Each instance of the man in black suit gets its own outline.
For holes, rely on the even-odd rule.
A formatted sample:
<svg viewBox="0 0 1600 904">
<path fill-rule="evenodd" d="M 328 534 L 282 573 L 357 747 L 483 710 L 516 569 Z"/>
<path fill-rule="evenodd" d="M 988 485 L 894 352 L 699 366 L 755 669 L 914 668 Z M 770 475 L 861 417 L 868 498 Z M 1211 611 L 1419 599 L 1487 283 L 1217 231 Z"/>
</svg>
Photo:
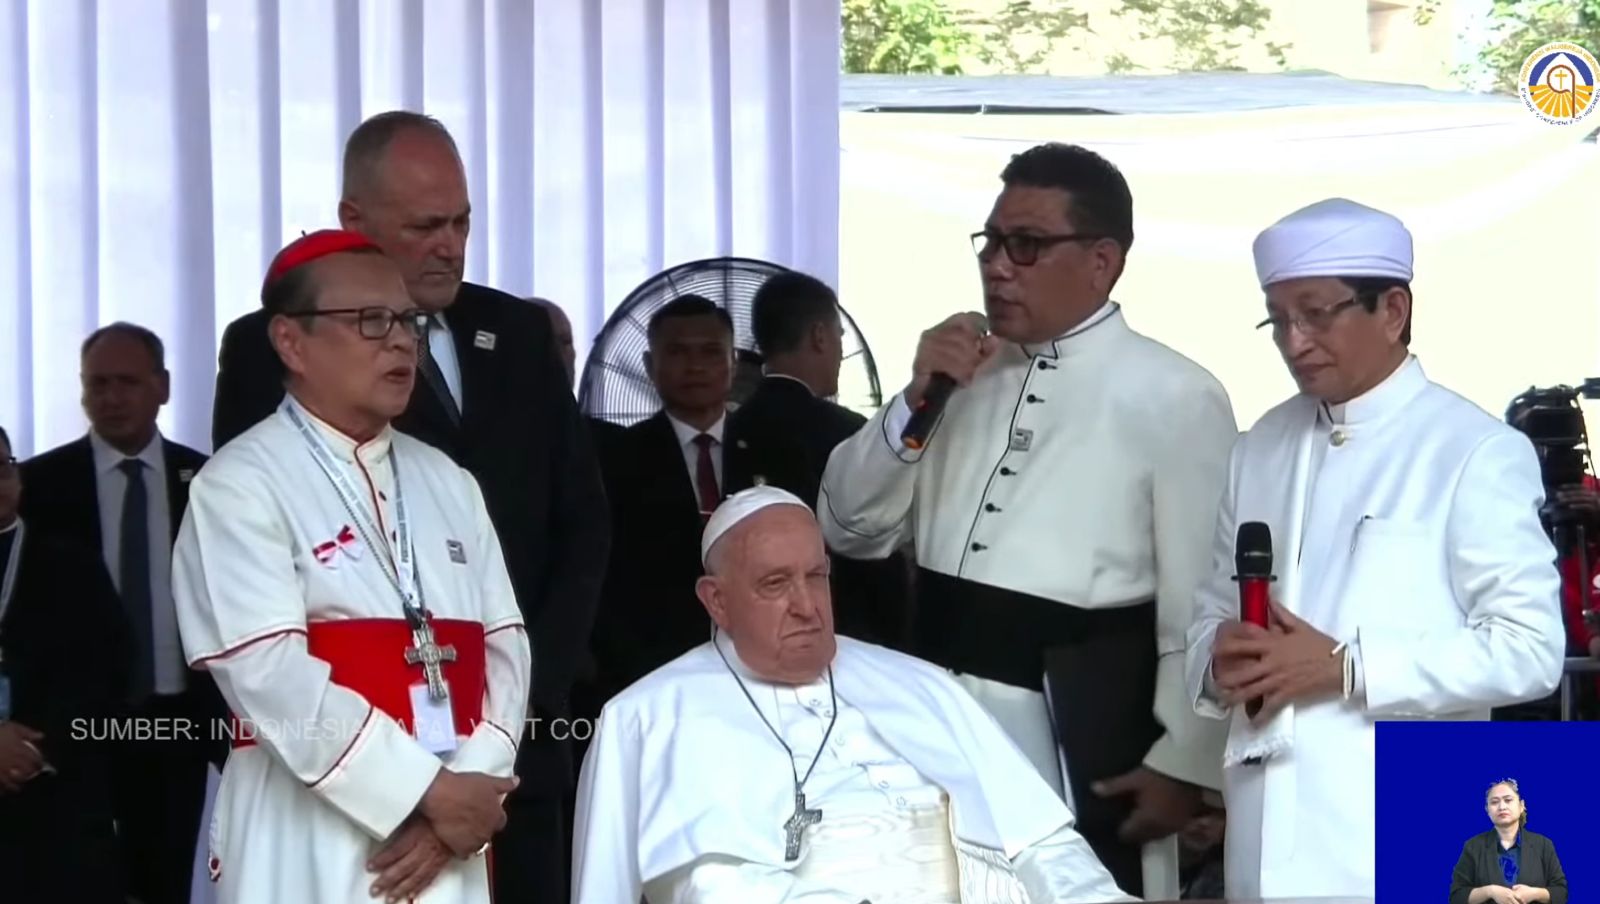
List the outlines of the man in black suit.
<svg viewBox="0 0 1600 904">
<path fill-rule="evenodd" d="M 205 798 L 208 760 L 220 763 L 225 753 L 213 729 L 226 712 L 213 681 L 187 668 L 179 636 L 170 583 L 170 553 L 187 504 L 189 482 L 206 460 L 204 454 L 161 437 L 156 417 L 170 394 L 162 340 L 147 328 L 119 322 L 93 332 L 81 346 L 82 401 L 92 428 L 87 436 L 34 457 L 22 465 L 22 478 L 29 488 L 21 510 L 26 523 L 42 535 L 57 535 L 100 554 L 116 586 L 130 630 L 132 666 L 124 702 L 130 715 L 152 725 L 191 726 L 158 739 L 118 744 L 113 753 L 113 785 L 119 841 L 130 894 L 149 904 L 177 904 L 188 901 Z"/>
<path fill-rule="evenodd" d="M 695 583 L 702 574 L 699 545 L 704 520 L 723 498 L 724 469 L 737 460 L 724 443 L 724 425 L 733 376 L 733 324 L 727 312 L 702 296 L 684 294 L 663 306 L 650 319 L 644 364 L 664 404 L 658 413 L 625 429 L 606 459 L 606 478 L 617 534 L 605 594 L 593 641 L 599 704 L 656 668 L 709 638 L 711 624 L 695 594 Z"/>
<path fill-rule="evenodd" d="M 462 281 L 471 209 L 464 169 L 451 135 L 437 120 L 410 112 L 390 112 L 371 117 L 352 133 L 345 149 L 341 226 L 371 238 L 399 267 L 413 302 L 432 313 L 428 335 L 419 341 L 419 380 L 396 428 L 442 449 L 479 480 L 534 647 L 533 716 L 520 748 L 517 769 L 521 784 L 507 802 L 508 823 L 494 843 L 494 881 L 497 900 L 518 902 L 566 901 L 569 853 L 561 803 L 573 784 L 570 739 L 552 723 L 569 717 L 571 686 L 588 640 L 604 575 L 610 528 L 599 468 L 554 347 L 550 317 L 540 307 L 492 289 Z M 283 367 L 267 338 L 268 315 L 258 310 L 231 323 L 222 338 L 213 427 L 218 447 L 274 411 L 282 398 Z"/>
<path fill-rule="evenodd" d="M 834 447 L 866 424 L 865 417 L 827 399 L 837 394 L 843 355 L 843 326 L 835 292 L 824 283 L 806 274 L 791 271 L 770 277 L 753 299 L 752 328 L 764 362 L 765 375 L 746 402 L 730 415 L 727 429 L 733 445 L 740 452 L 726 488 L 730 495 L 760 482 L 789 490 L 815 509 L 822 476 Z M 869 562 L 831 554 L 837 632 L 892 647 L 903 648 L 908 567 L 900 555 Z"/>
<path fill-rule="evenodd" d="M 0 737 L 0 884 L 8 901 L 68 901 L 86 904 L 121 904 L 124 897 L 115 831 L 107 749 L 96 739 L 105 737 L 106 720 L 119 712 L 129 667 L 126 626 L 115 589 L 95 554 L 64 538 L 39 533 L 17 518 L 22 484 L 6 431 L 0 427 Z"/>
</svg>

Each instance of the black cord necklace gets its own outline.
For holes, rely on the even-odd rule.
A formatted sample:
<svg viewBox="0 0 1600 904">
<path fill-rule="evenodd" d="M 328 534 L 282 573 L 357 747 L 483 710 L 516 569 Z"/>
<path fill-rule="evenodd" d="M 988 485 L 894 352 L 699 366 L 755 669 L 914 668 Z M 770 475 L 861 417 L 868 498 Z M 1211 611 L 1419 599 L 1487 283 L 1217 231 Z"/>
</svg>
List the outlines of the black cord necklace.
<svg viewBox="0 0 1600 904">
<path fill-rule="evenodd" d="M 837 696 L 830 665 L 827 671 L 831 702 L 831 714 L 829 723 L 817 752 L 802 779 L 795 767 L 793 750 L 767 718 L 736 671 L 728 661 L 714 635 L 713 644 L 724 664 L 765 726 L 787 753 L 794 783 L 795 811 L 783 825 L 785 836 L 785 859 L 792 862 L 799 858 L 801 837 L 807 827 L 820 822 L 823 812 L 819 809 L 807 809 L 803 787 L 815 769 L 824 751 L 838 716 Z"/>
</svg>

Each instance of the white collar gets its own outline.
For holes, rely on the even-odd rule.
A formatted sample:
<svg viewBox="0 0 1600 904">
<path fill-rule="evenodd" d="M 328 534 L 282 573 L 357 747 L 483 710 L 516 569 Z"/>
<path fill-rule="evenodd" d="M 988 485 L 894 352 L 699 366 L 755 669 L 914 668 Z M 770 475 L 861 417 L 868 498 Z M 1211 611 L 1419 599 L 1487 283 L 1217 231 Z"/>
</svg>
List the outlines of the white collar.
<svg viewBox="0 0 1600 904">
<path fill-rule="evenodd" d="M 764 379 L 769 379 L 786 380 L 794 383 L 806 389 L 807 393 L 816 396 L 815 391 L 804 381 L 798 378 L 788 374 L 768 372 L 764 374 Z"/>
<path fill-rule="evenodd" d="M 314 414 L 290 393 L 286 395 L 287 402 L 318 431 L 333 454 L 347 464 L 356 464 L 359 456 L 360 463 L 368 465 L 376 464 L 384 459 L 390 450 L 394 432 L 392 425 L 387 424 L 376 436 L 365 442 L 359 442 L 343 433 Z"/>
<path fill-rule="evenodd" d="M 703 432 L 712 436 L 718 446 L 722 444 L 726 415 L 719 416 L 717 420 L 711 427 L 704 431 L 698 430 L 670 414 L 666 413 L 680 446 L 689 446 Z"/>
<path fill-rule="evenodd" d="M 1021 350 L 1030 357 L 1043 357 L 1057 359 L 1084 346 L 1092 337 L 1087 334 L 1096 327 L 1109 321 L 1122 322 L 1119 304 L 1108 300 L 1105 304 L 1089 317 L 1060 336 L 1044 342 L 1020 344 Z M 1099 330 L 1093 337 L 1106 335 L 1109 331 Z"/>
<path fill-rule="evenodd" d="M 0 528 L 0 536 L 6 535 L 14 532 L 22 522 L 21 516 L 17 516 L 12 520 L 11 524 L 3 528 Z"/>
<path fill-rule="evenodd" d="M 717 630 L 712 641 L 715 650 L 720 651 L 729 667 L 733 669 L 748 688 L 755 689 L 786 690 L 798 693 L 802 689 L 815 688 L 826 689 L 829 685 L 826 671 L 815 680 L 803 685 L 791 685 L 772 682 L 756 674 L 740 657 L 732 640 L 722 630 Z"/>
<path fill-rule="evenodd" d="M 118 469 L 123 461 L 130 458 L 137 459 L 157 473 L 163 473 L 165 469 L 162 438 L 158 428 L 149 443 L 136 455 L 130 456 L 117 449 L 91 429 L 89 435 L 96 475 L 104 475 Z"/>
<path fill-rule="evenodd" d="M 1331 424 L 1352 425 L 1374 422 L 1403 409 L 1427 384 L 1427 379 L 1417 358 L 1409 353 L 1399 366 L 1379 384 L 1356 398 L 1338 405 L 1319 405 L 1319 416 Z"/>
</svg>

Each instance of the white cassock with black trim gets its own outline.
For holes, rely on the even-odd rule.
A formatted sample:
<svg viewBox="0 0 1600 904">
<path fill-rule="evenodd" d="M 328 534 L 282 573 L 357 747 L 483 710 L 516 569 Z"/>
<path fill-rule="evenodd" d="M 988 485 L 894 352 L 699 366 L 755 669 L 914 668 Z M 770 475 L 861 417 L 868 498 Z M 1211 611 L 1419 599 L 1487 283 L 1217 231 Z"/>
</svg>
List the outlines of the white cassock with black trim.
<svg viewBox="0 0 1600 904">
<path fill-rule="evenodd" d="M 440 769 L 511 776 L 530 691 L 531 651 L 494 530 L 475 479 L 436 449 L 390 428 L 360 444 L 312 416 L 290 395 L 277 412 L 220 450 L 197 475 L 174 554 L 174 595 L 188 663 L 211 672 L 240 725 L 218 789 L 210 838 L 212 874 L 220 904 L 344 904 L 371 899 L 368 860 L 411 813 Z M 419 904 L 488 904 L 491 891 L 484 857 L 451 861 L 420 897 Z M 417 585 L 438 650 L 425 651 L 404 614 L 392 558 L 403 526 L 411 536 Z M 427 680 L 435 651 L 446 696 L 430 696 Z M 355 500 L 339 493 L 330 475 L 341 476 Z M 308 435 L 328 453 L 325 472 Z"/>
<path fill-rule="evenodd" d="M 1210 579 L 1202 586 L 1188 642 L 1187 681 L 1196 712 L 1230 724 L 1225 760 L 1227 894 L 1232 898 L 1374 897 L 1374 725 L 1381 719 L 1482 720 L 1495 707 L 1542 697 L 1558 684 L 1564 651 L 1554 550 L 1540 524 L 1543 484 L 1534 451 L 1526 437 L 1426 377 L 1419 362 L 1409 356 L 1384 382 L 1356 399 L 1334 406 L 1302 393 L 1266 413 L 1235 447 L 1216 530 Z M 1291 705 L 1260 726 L 1221 703 L 1210 680 L 1211 652 L 1218 625 L 1239 619 L 1237 587 L 1231 581 L 1237 524 L 1266 522 L 1273 538 L 1277 601 L 1353 653 L 1355 687 L 1351 697 Z M 1411 278 L 1411 235 L 1393 215 L 1337 198 L 1298 211 L 1266 230 L 1254 244 L 1261 286 L 1311 276 Z"/>
</svg>

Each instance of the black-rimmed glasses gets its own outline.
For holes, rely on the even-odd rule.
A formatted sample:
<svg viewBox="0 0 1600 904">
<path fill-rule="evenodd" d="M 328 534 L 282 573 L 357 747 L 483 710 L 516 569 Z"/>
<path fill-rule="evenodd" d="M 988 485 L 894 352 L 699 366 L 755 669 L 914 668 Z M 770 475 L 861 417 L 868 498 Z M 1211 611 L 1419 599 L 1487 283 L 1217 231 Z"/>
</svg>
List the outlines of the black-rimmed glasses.
<svg viewBox="0 0 1600 904">
<path fill-rule="evenodd" d="M 1328 331 L 1339 314 L 1360 302 L 1360 295 L 1324 306 L 1308 309 L 1300 313 L 1291 315 L 1274 315 L 1268 317 L 1256 325 L 1257 330 L 1270 327 L 1273 335 L 1277 337 L 1286 336 L 1291 326 L 1297 328 L 1305 335 L 1319 335 Z"/>
<path fill-rule="evenodd" d="M 419 339 L 425 335 L 428 325 L 429 313 L 419 308 L 403 311 L 395 311 L 386 307 L 370 306 L 361 308 L 323 309 L 290 313 L 295 317 L 311 317 L 333 315 L 354 316 L 359 333 L 364 339 L 381 340 L 387 337 L 397 324 L 404 324 L 415 338 Z"/>
<path fill-rule="evenodd" d="M 1042 235 L 1026 233 L 1005 233 L 988 229 L 971 234 L 971 239 L 975 253 L 981 261 L 988 261 L 999 247 L 1004 247 L 1008 258 L 1017 266 L 1030 266 L 1034 264 L 1042 251 L 1057 244 L 1073 241 L 1094 242 L 1107 237 L 1103 235 L 1086 233 Z"/>
</svg>

